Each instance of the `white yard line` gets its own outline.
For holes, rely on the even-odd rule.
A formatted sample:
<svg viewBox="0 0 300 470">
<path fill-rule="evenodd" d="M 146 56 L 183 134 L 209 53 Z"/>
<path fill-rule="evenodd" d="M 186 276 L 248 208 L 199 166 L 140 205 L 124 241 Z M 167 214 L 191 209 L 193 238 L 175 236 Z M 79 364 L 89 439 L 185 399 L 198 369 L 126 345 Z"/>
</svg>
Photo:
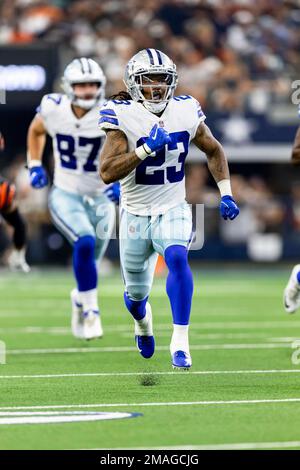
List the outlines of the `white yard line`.
<svg viewBox="0 0 300 470">
<path fill-rule="evenodd" d="M 87 404 L 48 405 L 24 406 L 8 406 L 0 407 L 0 411 L 11 410 L 34 410 L 55 409 L 98 408 L 138 407 L 150 407 L 173 406 L 203 406 L 234 405 L 264 404 L 291 403 L 300 403 L 300 397 L 298 398 L 266 399 L 240 400 L 214 401 L 201 401 L 179 402 L 145 402 L 137 403 L 139 402 L 127 403 L 109 403 Z"/>
<path fill-rule="evenodd" d="M 136 352 L 136 347 L 126 346 L 121 346 L 119 347 L 106 347 L 74 348 L 57 348 L 25 349 L 11 349 L 6 351 L 7 355 L 23 355 L 46 354 L 65 354 L 88 353 L 103 353 L 110 352 L 108 353 L 119 352 Z M 190 346 L 191 350 L 195 351 L 214 350 L 245 350 L 274 349 L 291 348 L 291 345 L 287 343 L 277 343 L 237 344 L 217 344 L 195 345 Z M 169 346 L 157 346 L 156 351 L 169 351 Z"/>
<path fill-rule="evenodd" d="M 199 339 L 205 339 L 209 340 L 220 339 L 262 339 L 266 341 L 275 342 L 291 342 L 296 340 L 300 338 L 300 331 L 299 336 L 291 337 L 274 337 L 276 336 L 269 337 L 269 332 L 261 333 L 230 333 L 226 334 L 218 333 L 207 333 L 199 334 L 192 331 L 194 330 L 190 330 L 190 337 L 194 339 L 194 340 Z M 160 331 L 158 336 L 169 338 L 171 335 L 171 331 Z M 124 332 L 120 334 L 124 338 L 132 338 L 132 332 Z"/>
<path fill-rule="evenodd" d="M 0 375 L 0 379 L 32 379 L 72 378 L 95 377 L 115 377 L 146 376 L 150 375 L 157 376 L 173 376 L 186 378 L 186 374 L 182 374 L 175 371 L 159 371 L 157 372 L 119 372 L 79 373 L 53 374 L 16 375 Z M 271 370 L 222 370 L 200 371 L 188 371 L 188 375 L 236 375 L 279 374 L 300 374 L 300 369 L 283 369 L 277 370 L 273 369 Z"/>
<path fill-rule="evenodd" d="M 291 319 L 291 321 L 247 321 L 239 322 L 241 321 L 216 322 L 191 322 L 190 328 L 191 332 L 196 329 L 205 330 L 211 330 L 218 329 L 222 330 L 243 329 L 281 329 L 286 328 L 294 330 L 296 328 L 300 328 L 300 321 L 296 321 Z M 129 322 L 128 325 L 124 325 L 108 326 L 105 328 L 107 331 L 122 332 L 127 332 L 131 330 L 131 325 Z M 171 331 L 172 327 L 171 323 L 155 323 L 155 314 L 154 317 L 154 326 L 155 330 L 167 330 Z M 207 315 L 203 312 L 203 317 Z M 299 337 L 300 335 L 300 329 L 299 331 Z"/>
<path fill-rule="evenodd" d="M 269 342 L 292 342 L 298 339 L 300 335 L 298 336 L 277 337 L 275 336 L 269 337 L 269 331 L 253 333 L 196 333 L 194 330 L 202 329 L 200 325 L 196 324 L 191 331 L 190 334 L 193 339 L 205 339 L 209 340 L 220 339 L 263 339 Z M 21 334 L 41 334 L 70 336 L 71 332 L 69 327 L 60 326 L 46 327 L 29 326 L 27 327 L 4 327 L 0 328 L 0 334 L 10 334 L 14 335 Z M 106 332 L 114 332 L 119 333 L 124 338 L 132 338 L 132 331 L 130 331 L 130 326 L 123 325 L 119 325 L 121 331 L 114 329 L 118 327 L 109 326 L 105 328 Z M 156 327 L 156 332 L 159 332 L 159 337 L 170 337 L 171 333 L 171 325 L 167 325 L 168 329 Z"/>
<path fill-rule="evenodd" d="M 80 450 L 246 450 L 265 449 L 288 448 L 296 448 L 300 447 L 300 441 L 284 441 L 282 442 L 261 442 L 222 444 L 193 445 L 187 445 L 156 447 L 139 447 L 131 448 L 127 447 L 123 448 L 113 448 L 107 449 L 103 448 L 83 449 Z"/>
<path fill-rule="evenodd" d="M 192 322 L 190 327 L 192 331 L 196 329 L 206 330 L 207 329 L 254 329 L 258 328 L 261 329 L 280 329 L 287 328 L 289 329 L 300 328 L 300 321 L 296 321 L 291 319 L 291 321 L 261 321 L 225 322 Z M 0 328 L 0 334 L 5 333 L 50 333 L 70 333 L 70 328 L 65 326 L 42 327 L 38 326 L 28 326 L 26 327 L 4 327 Z M 105 331 L 110 332 L 129 332 L 132 330 L 132 326 L 130 322 L 130 318 L 128 316 L 128 324 L 114 325 L 109 325 L 105 327 Z M 167 330 L 171 331 L 172 327 L 171 322 L 166 323 L 160 323 L 154 324 L 155 330 Z M 24 318 L 24 314 L 20 313 L 20 317 Z M 7 314 L 8 318 L 9 314 Z M 300 330 L 299 335 L 300 337 Z"/>
<path fill-rule="evenodd" d="M 234 281 L 231 283 L 218 283 L 218 287 L 212 284 L 209 285 L 201 284 L 201 289 L 195 289 L 194 296 L 203 298 L 208 297 L 229 297 L 234 296 L 237 294 L 251 295 L 255 294 L 256 297 L 264 297 L 281 298 L 281 289 L 275 290 L 273 286 L 258 285 L 252 286 L 247 283 L 235 283 Z M 115 284 L 103 285 L 101 291 L 101 297 L 107 298 L 116 295 L 120 295 L 124 290 L 124 284 Z M 151 297 L 158 297 L 167 296 L 165 285 L 163 282 L 161 285 L 154 285 L 151 291 Z M 37 302 L 42 303 L 48 299 L 50 301 L 55 301 L 56 297 L 49 296 L 49 292 L 43 289 L 37 290 Z M 20 299 L 23 303 L 27 301 L 32 301 L 32 298 L 28 294 L 28 287 L 23 288 L 19 284 L 17 287 L 20 295 Z M 56 288 L 56 296 L 60 299 L 65 296 L 66 299 L 70 291 L 58 285 L 54 288 Z M 16 300 L 11 297 L 7 300 Z M 198 283 L 197 282 L 195 287 L 197 287 Z"/>
</svg>

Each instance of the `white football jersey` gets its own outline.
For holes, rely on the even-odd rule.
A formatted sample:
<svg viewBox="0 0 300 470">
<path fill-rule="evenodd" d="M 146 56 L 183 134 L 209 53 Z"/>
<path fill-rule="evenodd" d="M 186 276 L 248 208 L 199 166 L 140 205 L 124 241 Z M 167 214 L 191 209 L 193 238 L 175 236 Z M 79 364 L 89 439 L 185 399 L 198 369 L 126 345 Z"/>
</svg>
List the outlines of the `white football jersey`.
<svg viewBox="0 0 300 470">
<path fill-rule="evenodd" d="M 71 102 L 65 94 L 53 94 L 44 95 L 39 107 L 37 109 L 38 114 L 42 117 L 44 124 L 53 141 L 53 150 L 55 163 L 54 174 L 54 185 L 66 191 L 78 194 L 94 196 L 101 193 L 106 185 L 102 181 L 99 176 L 99 160 L 100 150 L 106 134 L 97 127 L 97 122 L 99 115 L 99 107 L 96 106 L 87 112 L 82 118 L 78 119 L 73 112 L 71 106 Z"/>
<path fill-rule="evenodd" d="M 133 151 L 144 142 L 144 139 L 148 137 L 153 126 L 157 123 L 165 128 L 172 140 L 167 146 L 152 154 L 140 163 L 137 168 L 121 180 L 121 206 L 132 214 L 143 215 L 161 215 L 171 208 L 184 202 L 186 198 L 184 165 L 191 140 L 195 137 L 196 131 L 200 123 L 206 119 L 197 100 L 188 95 L 173 97 L 160 117 L 150 112 L 140 103 L 134 101 L 112 100 L 103 105 L 100 111 L 99 127 L 104 130 L 113 129 L 118 129 L 124 132 L 128 141 L 128 152 Z"/>
</svg>

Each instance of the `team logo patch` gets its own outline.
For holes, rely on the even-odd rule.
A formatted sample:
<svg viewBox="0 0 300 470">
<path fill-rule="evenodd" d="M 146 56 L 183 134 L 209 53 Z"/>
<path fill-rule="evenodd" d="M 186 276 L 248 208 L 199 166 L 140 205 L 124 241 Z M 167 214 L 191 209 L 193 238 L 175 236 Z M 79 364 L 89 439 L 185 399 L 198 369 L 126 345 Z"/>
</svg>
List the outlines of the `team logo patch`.
<svg viewBox="0 0 300 470">
<path fill-rule="evenodd" d="M 13 411 L 8 411 L 6 412 L 0 412 L 0 425 L 38 424 L 53 424 L 64 423 L 87 422 L 132 418 L 142 416 L 142 413 L 115 412 L 78 411 L 34 411 L 27 412 Z"/>
</svg>

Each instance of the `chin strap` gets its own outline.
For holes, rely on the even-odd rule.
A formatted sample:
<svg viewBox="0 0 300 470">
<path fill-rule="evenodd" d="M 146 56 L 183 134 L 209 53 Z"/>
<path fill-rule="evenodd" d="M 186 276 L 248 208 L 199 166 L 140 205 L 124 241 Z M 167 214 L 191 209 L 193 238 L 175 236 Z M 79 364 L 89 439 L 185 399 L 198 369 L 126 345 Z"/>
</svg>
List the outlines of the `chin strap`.
<svg viewBox="0 0 300 470">
<path fill-rule="evenodd" d="M 146 109 L 151 112 L 157 114 L 161 113 L 166 107 L 168 103 L 169 102 L 155 103 L 151 103 L 146 100 L 142 102 L 144 103 L 143 104 Z"/>
<path fill-rule="evenodd" d="M 80 107 L 81 108 L 86 109 L 90 109 L 94 107 L 97 104 L 98 100 L 97 98 L 89 99 L 91 100 L 86 100 L 78 98 L 76 98 L 73 100 L 73 104 Z"/>
</svg>

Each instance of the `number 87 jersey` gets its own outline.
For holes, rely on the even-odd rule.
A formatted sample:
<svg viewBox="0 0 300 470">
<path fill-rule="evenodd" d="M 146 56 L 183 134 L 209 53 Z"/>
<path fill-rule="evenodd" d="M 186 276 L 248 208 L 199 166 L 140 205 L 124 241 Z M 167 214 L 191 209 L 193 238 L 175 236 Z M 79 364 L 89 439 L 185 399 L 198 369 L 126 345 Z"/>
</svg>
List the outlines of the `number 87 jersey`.
<svg viewBox="0 0 300 470">
<path fill-rule="evenodd" d="M 121 130 L 127 137 L 129 152 L 133 151 L 144 142 L 153 126 L 157 124 L 164 127 L 171 137 L 171 142 L 163 148 L 152 154 L 140 163 L 135 170 L 121 180 L 122 195 L 121 206 L 130 213 L 143 216 L 162 214 L 185 201 L 185 178 L 184 165 L 191 141 L 195 136 L 199 124 L 206 119 L 197 100 L 188 95 L 173 97 L 160 117 L 150 112 L 140 103 L 135 101 L 113 100 L 107 102 L 100 110 L 99 128 L 103 130 Z"/>
<path fill-rule="evenodd" d="M 55 164 L 54 175 L 54 185 L 59 188 L 66 191 L 82 195 L 88 195 L 95 196 L 101 193 L 106 185 L 99 179 L 99 160 L 100 150 L 105 137 L 105 133 L 100 131 L 97 126 L 99 107 L 96 106 L 90 109 L 84 116 L 79 119 L 73 113 L 70 100 L 65 94 L 54 94 L 44 95 L 39 107 L 37 108 L 37 112 L 42 118 L 46 129 L 53 141 L 53 148 Z"/>
</svg>

